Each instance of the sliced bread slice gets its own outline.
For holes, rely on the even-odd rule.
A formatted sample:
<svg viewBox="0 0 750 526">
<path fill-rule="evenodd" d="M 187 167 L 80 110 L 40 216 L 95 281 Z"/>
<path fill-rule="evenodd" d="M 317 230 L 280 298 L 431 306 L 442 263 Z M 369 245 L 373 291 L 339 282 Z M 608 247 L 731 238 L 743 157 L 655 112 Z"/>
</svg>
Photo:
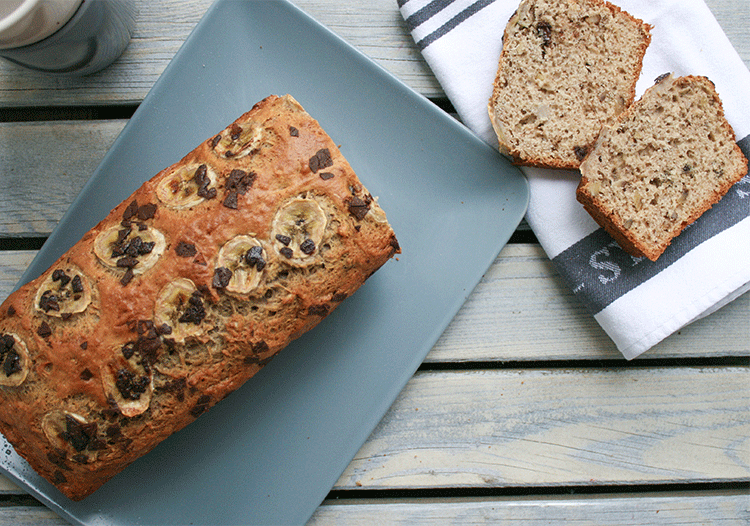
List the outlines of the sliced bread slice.
<svg viewBox="0 0 750 526">
<path fill-rule="evenodd" d="M 499 149 L 517 164 L 556 168 L 576 169 L 597 136 L 602 125 L 610 123 L 632 103 L 645 52 L 650 42 L 651 26 L 604 0 L 524 0 L 509 21 L 503 35 L 503 46 L 493 90 L 488 107 L 491 121 L 499 141 Z"/>
<path fill-rule="evenodd" d="M 725 118 L 721 101 L 712 82 L 703 76 L 674 77 L 669 73 L 658 78 L 655 84 L 612 125 L 604 128 L 595 145 L 580 167 L 582 177 L 577 190 L 577 198 L 591 215 L 628 253 L 655 261 L 677 235 L 723 197 L 731 187 L 747 173 L 747 161 L 736 142 L 734 131 Z"/>
</svg>

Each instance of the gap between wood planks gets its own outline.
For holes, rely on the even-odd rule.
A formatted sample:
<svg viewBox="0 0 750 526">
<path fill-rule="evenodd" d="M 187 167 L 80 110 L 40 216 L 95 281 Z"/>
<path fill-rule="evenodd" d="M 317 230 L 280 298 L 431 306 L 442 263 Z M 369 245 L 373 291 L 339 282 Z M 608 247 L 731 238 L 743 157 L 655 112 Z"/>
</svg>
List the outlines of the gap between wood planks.
<svg viewBox="0 0 750 526">
<path fill-rule="evenodd" d="M 747 494 L 750 489 L 750 481 L 735 481 L 737 482 L 654 484 L 629 485 L 573 486 L 537 486 L 481 488 L 433 488 L 401 490 L 397 489 L 361 489 L 331 490 L 325 500 L 404 499 L 460 498 L 513 497 L 536 496 L 544 497 L 559 496 L 599 496 L 623 494 L 630 496 L 637 494 L 653 494 L 678 492 L 691 493 L 704 495 L 709 492 L 735 493 L 741 495 Z"/>
<path fill-rule="evenodd" d="M 428 372 L 472 370 L 513 370 L 548 369 L 553 370 L 566 369 L 627 369 L 669 367 L 701 368 L 720 367 L 745 367 L 750 366 L 750 356 L 719 356 L 715 357 L 678 357 L 654 358 L 642 357 L 637 360 L 628 361 L 623 358 L 605 359 L 554 360 L 528 361 L 477 361 L 455 362 L 425 362 L 417 369 L 421 372 Z"/>
<path fill-rule="evenodd" d="M 0 122 L 30 122 L 72 120 L 93 120 L 130 119 L 138 108 L 139 104 L 117 104 L 115 105 L 61 106 L 29 107 L 11 107 L 3 108 L 0 112 Z M 448 98 L 429 98 L 436 106 L 447 113 L 455 115 L 456 112 Z"/>
</svg>

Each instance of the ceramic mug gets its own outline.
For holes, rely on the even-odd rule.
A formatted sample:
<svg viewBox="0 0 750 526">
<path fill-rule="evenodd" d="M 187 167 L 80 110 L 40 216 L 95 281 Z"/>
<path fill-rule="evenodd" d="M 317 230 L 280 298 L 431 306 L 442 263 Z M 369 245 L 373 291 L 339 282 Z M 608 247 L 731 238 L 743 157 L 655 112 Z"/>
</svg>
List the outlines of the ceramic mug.
<svg viewBox="0 0 750 526">
<path fill-rule="evenodd" d="M 135 20 L 135 10 L 131 0 L 0 0 L 0 56 L 20 66 L 41 72 L 63 76 L 77 76 L 90 74 L 105 68 L 123 53 L 131 38 Z"/>
</svg>

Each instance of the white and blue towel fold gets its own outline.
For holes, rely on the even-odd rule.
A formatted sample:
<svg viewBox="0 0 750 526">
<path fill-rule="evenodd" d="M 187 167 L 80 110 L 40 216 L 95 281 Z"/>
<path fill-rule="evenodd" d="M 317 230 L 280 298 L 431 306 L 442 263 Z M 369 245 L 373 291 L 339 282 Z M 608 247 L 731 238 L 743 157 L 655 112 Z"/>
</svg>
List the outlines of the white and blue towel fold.
<svg viewBox="0 0 750 526">
<path fill-rule="evenodd" d="M 708 315 L 750 289 L 750 176 L 746 176 L 716 205 L 678 237 L 656 263 L 627 255 L 590 217 L 574 198 L 579 176 L 577 171 L 522 168 L 530 183 L 531 197 L 526 219 L 551 260 L 577 296 L 585 304 L 625 357 L 631 360 L 692 321 Z M 502 33 L 519 0 L 398 0 L 399 9 L 415 42 L 465 125 L 492 146 L 498 144 L 486 112 L 502 46 Z M 651 43 L 645 55 L 641 77 L 636 87 L 637 98 L 663 73 L 706 76 L 713 81 L 723 101 L 725 113 L 746 157 L 750 157 L 750 74 L 703 0 L 616 0 L 618 6 L 653 26 Z"/>
</svg>

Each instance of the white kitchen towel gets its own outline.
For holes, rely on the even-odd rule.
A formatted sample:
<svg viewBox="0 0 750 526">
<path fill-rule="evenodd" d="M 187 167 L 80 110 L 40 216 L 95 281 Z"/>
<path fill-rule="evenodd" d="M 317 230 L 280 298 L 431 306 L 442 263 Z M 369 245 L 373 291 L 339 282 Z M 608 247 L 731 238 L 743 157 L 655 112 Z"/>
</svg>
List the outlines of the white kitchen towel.
<svg viewBox="0 0 750 526">
<path fill-rule="evenodd" d="M 750 289 L 750 177 L 744 177 L 721 201 L 685 230 L 656 262 L 629 256 L 595 223 L 574 198 L 579 172 L 523 167 L 531 192 L 527 221 L 556 268 L 628 360 L 634 358 L 689 323 L 711 313 Z M 397 0 L 408 30 L 465 125 L 488 143 L 498 145 L 486 110 L 498 64 L 504 28 L 518 5 L 518 0 Z M 651 43 L 646 53 L 636 92 L 636 99 L 663 73 L 703 75 L 713 80 L 722 99 L 726 116 L 746 157 L 750 157 L 750 74 L 703 0 L 615 0 L 616 5 L 653 26 Z"/>
</svg>

